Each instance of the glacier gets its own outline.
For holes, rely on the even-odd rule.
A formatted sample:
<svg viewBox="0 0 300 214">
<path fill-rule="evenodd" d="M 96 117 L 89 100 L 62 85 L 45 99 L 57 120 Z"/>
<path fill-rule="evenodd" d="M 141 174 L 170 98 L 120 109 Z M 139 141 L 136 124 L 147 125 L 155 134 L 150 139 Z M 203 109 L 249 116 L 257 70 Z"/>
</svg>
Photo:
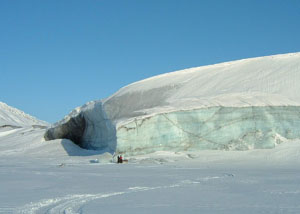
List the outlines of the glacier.
<svg viewBox="0 0 300 214">
<path fill-rule="evenodd" d="M 241 108 L 219 107 L 210 107 L 212 108 L 201 109 L 190 111 L 183 111 L 161 114 L 132 122 L 120 127 L 117 132 L 118 146 L 118 152 L 125 153 L 146 153 L 153 152 L 157 150 L 184 151 L 188 151 L 210 149 L 233 150 L 263 149 L 270 148 L 274 148 L 276 144 L 281 143 L 283 138 L 290 139 L 300 138 L 300 108 L 296 107 L 245 107 Z"/>
<path fill-rule="evenodd" d="M 187 151 L 213 149 L 230 150 L 240 150 L 273 148 L 285 139 L 295 139 L 300 137 L 300 96 L 299 92 L 300 71 L 300 53 L 286 54 L 246 59 L 178 71 L 160 75 L 136 82 L 122 88 L 111 96 L 103 100 L 93 101 L 75 109 L 71 113 L 48 129 L 45 135 L 46 140 L 66 138 L 71 140 L 83 148 L 108 151 L 112 153 L 142 154 L 160 150 L 177 151 Z"/>
</svg>

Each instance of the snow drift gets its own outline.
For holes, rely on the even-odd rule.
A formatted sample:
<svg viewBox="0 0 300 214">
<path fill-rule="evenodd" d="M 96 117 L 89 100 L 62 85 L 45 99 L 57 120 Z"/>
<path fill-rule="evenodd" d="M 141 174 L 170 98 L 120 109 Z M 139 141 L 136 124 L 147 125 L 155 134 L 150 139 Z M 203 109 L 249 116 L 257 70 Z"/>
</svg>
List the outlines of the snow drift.
<svg viewBox="0 0 300 214">
<path fill-rule="evenodd" d="M 103 150 L 120 153 L 146 153 L 158 150 L 171 150 L 226 149 L 243 150 L 255 148 L 272 148 L 284 138 L 300 138 L 300 96 L 299 92 L 300 72 L 300 53 L 287 54 L 247 59 L 207 66 L 198 67 L 160 75 L 131 84 L 121 89 L 110 97 L 103 100 L 90 102 L 76 109 L 47 131 L 45 135 L 46 140 L 61 138 L 67 138 L 84 148 Z"/>
</svg>

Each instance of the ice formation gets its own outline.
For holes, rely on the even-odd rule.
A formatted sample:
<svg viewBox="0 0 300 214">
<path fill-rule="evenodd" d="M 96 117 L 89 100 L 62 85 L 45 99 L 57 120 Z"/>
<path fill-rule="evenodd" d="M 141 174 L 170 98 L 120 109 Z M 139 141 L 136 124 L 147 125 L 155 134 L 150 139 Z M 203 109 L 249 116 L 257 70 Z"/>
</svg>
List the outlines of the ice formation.
<svg viewBox="0 0 300 214">
<path fill-rule="evenodd" d="M 60 138 L 67 138 L 84 148 L 103 150 L 120 153 L 146 153 L 158 150 L 170 150 L 175 151 L 188 150 L 211 149 L 245 150 L 255 148 L 272 148 L 284 138 L 300 138 L 300 95 L 299 91 L 300 73 L 300 53 L 287 54 L 254 58 L 188 69 L 157 76 L 131 84 L 121 89 L 110 97 L 103 100 L 90 102 L 76 109 L 46 132 L 45 137 L 48 140 Z"/>
</svg>

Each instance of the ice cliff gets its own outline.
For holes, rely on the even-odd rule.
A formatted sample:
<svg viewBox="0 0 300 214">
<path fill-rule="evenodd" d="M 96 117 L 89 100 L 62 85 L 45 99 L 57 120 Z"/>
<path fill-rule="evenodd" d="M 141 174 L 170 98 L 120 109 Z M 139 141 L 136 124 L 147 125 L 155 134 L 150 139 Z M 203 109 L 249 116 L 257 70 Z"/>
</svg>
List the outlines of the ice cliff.
<svg viewBox="0 0 300 214">
<path fill-rule="evenodd" d="M 158 150 L 171 150 L 175 151 L 203 149 L 226 149 L 243 150 L 255 148 L 272 148 L 284 138 L 300 138 L 300 53 L 287 54 L 254 58 L 188 69 L 152 77 L 129 85 L 121 89 L 110 97 L 103 100 L 90 102 L 76 109 L 46 132 L 45 139 L 67 138 L 84 148 L 106 150 L 119 153 L 146 153 Z"/>
</svg>

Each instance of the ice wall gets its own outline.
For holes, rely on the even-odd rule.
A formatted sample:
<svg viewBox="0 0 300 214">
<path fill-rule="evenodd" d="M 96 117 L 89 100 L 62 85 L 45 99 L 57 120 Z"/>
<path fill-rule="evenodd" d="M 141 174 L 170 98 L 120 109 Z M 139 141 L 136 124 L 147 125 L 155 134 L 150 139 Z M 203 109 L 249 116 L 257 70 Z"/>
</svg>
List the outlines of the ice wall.
<svg viewBox="0 0 300 214">
<path fill-rule="evenodd" d="M 181 111 L 158 114 L 150 117 L 136 118 L 131 122 L 120 126 L 114 125 L 103 110 L 101 102 L 99 102 L 81 112 L 67 121 L 56 126 L 48 130 L 45 136 L 48 140 L 60 138 L 67 138 L 84 148 L 91 149 L 103 150 L 120 153 L 135 154 L 150 153 L 158 150 L 179 151 L 187 151 L 213 149 L 220 150 L 240 150 L 274 148 L 276 144 L 280 143 L 282 138 L 294 139 L 300 137 L 300 107 L 285 106 L 271 107 L 214 107 L 185 111 Z"/>
<path fill-rule="evenodd" d="M 196 110 L 175 112 L 156 115 L 152 117 L 136 120 L 117 129 L 117 152 L 134 154 L 141 153 L 147 153 L 159 150 L 171 150 L 173 151 L 214 149 L 229 150 L 240 150 L 257 149 L 274 148 L 275 145 L 281 142 L 282 137 L 291 139 L 300 137 L 300 107 L 245 107 L 241 108 L 231 107 L 214 107 Z"/>
<path fill-rule="evenodd" d="M 247 59 L 194 68 L 163 74 L 133 83 L 122 88 L 106 99 L 90 102 L 83 106 L 77 108 L 52 128 L 48 130 L 45 136 L 46 139 L 68 138 L 84 148 L 124 153 L 146 153 L 158 150 L 173 150 L 177 151 L 186 150 L 211 149 L 242 150 L 257 148 L 272 148 L 283 138 L 299 138 L 300 96 L 299 92 L 300 70 L 300 53 L 287 54 Z"/>
<path fill-rule="evenodd" d="M 82 148 L 98 150 L 105 150 L 113 153 L 116 149 L 116 131 L 115 127 L 110 119 L 108 119 L 106 114 L 103 110 L 102 102 L 92 102 L 85 106 L 82 110 L 78 112 L 74 112 L 69 116 L 63 120 L 56 124 L 45 133 L 45 140 L 61 139 L 65 138 L 71 140 Z"/>
</svg>

